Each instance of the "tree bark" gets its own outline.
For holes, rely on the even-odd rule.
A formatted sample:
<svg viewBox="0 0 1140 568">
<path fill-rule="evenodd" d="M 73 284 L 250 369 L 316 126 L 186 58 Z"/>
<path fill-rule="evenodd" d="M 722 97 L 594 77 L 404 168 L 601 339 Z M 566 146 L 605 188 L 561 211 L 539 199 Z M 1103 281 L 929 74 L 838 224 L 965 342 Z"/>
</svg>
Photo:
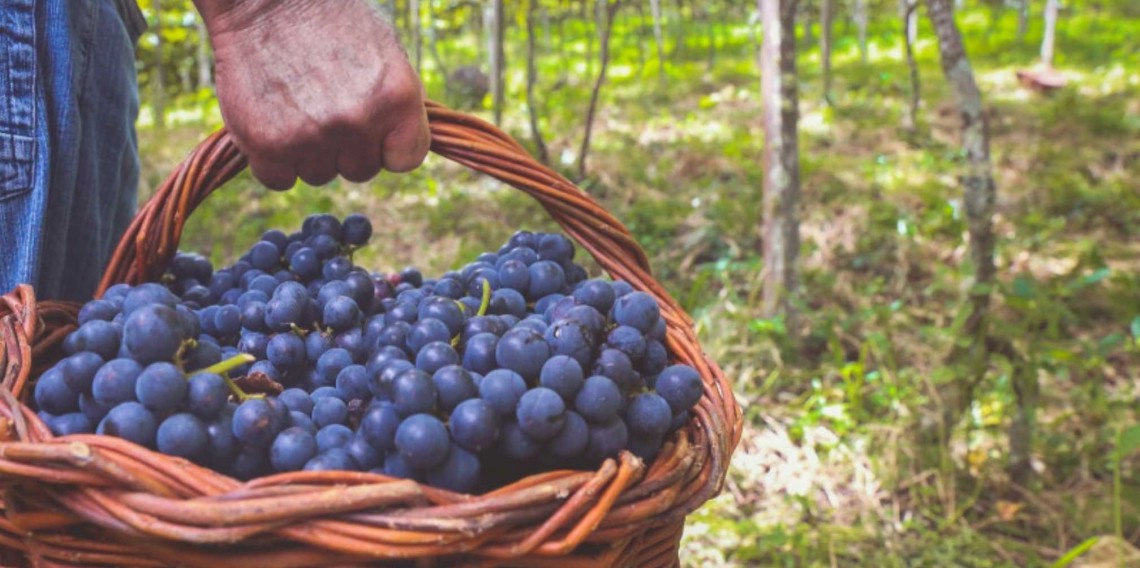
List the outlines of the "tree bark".
<svg viewBox="0 0 1140 568">
<path fill-rule="evenodd" d="M 537 102 L 534 95 L 534 91 L 537 75 L 534 17 L 538 0 L 528 0 L 528 8 L 526 17 L 527 37 L 527 74 L 526 95 L 531 133 L 539 160 L 544 164 L 549 162 L 548 152 L 539 126 Z"/>
<path fill-rule="evenodd" d="M 803 49 L 808 49 L 814 40 L 813 23 L 811 19 L 811 10 L 812 8 L 810 0 L 805 0 L 801 6 L 800 18 L 802 18 L 803 40 Z"/>
<path fill-rule="evenodd" d="M 197 89 L 210 88 L 213 86 L 212 67 L 208 34 L 203 20 L 199 15 L 195 20 L 198 37 L 196 64 L 197 62 Z"/>
<path fill-rule="evenodd" d="M 165 42 L 163 37 L 162 4 L 161 0 L 153 0 L 152 5 L 155 16 L 153 30 L 156 40 L 154 48 L 154 54 L 153 95 L 152 106 L 155 127 L 160 129 L 165 127 L 165 108 L 164 53 Z"/>
<path fill-rule="evenodd" d="M 861 62 L 865 64 L 868 60 L 867 32 L 868 24 L 867 0 L 855 0 L 854 5 L 854 18 L 857 29 L 860 58 Z"/>
<path fill-rule="evenodd" d="M 586 163 L 591 139 L 592 127 L 596 113 L 601 88 L 606 78 L 609 59 L 609 45 L 614 18 L 621 0 L 613 0 L 608 6 L 606 13 L 606 20 L 603 33 L 601 37 L 600 54 L 600 69 L 592 91 L 586 117 L 585 130 L 578 157 L 577 171 L 579 179 L 584 179 L 586 175 Z"/>
<path fill-rule="evenodd" d="M 833 105 L 832 90 L 832 70 L 831 66 L 832 44 L 832 24 L 834 0 L 820 0 L 820 45 L 823 82 L 824 99 L 829 105 Z"/>
<path fill-rule="evenodd" d="M 1052 69 L 1054 60 L 1054 49 L 1055 35 L 1058 7 L 1058 0 L 1046 0 L 1045 11 L 1045 28 L 1041 48 L 1041 60 L 1046 69 Z"/>
<path fill-rule="evenodd" d="M 504 36 L 505 26 L 503 10 L 503 0 L 493 0 L 488 7 L 489 16 L 488 21 L 489 40 L 488 51 L 490 55 L 491 83 L 494 124 L 501 125 L 505 93 L 505 69 Z"/>
<path fill-rule="evenodd" d="M 927 414 L 937 416 L 936 420 L 925 420 L 920 431 L 926 443 L 941 442 L 942 448 L 949 439 L 950 433 L 972 402 L 975 388 L 984 376 L 989 363 L 991 348 L 988 340 L 990 289 L 994 280 L 994 257 L 995 239 L 992 222 L 996 191 L 991 165 L 987 124 L 980 92 L 955 22 L 951 0 L 927 0 L 929 17 L 937 34 L 942 67 L 957 104 L 961 120 L 962 144 L 965 162 L 958 177 L 963 188 L 969 240 L 969 254 L 974 268 L 974 281 L 967 300 L 968 314 L 960 334 L 965 340 L 956 344 L 946 359 L 947 368 L 963 370 L 957 379 L 936 385 L 934 398 L 941 408 Z"/>
<path fill-rule="evenodd" d="M 921 98 L 920 76 L 915 56 L 914 47 L 917 31 L 917 14 L 918 0 L 900 0 L 900 12 L 903 28 L 903 37 L 906 63 L 908 67 L 910 84 L 909 99 L 904 112 L 904 127 L 913 131 L 917 126 L 917 119 Z"/>
<path fill-rule="evenodd" d="M 796 85 L 795 18 L 796 0 L 758 0 L 763 32 L 760 58 L 763 126 L 764 132 L 763 224 L 762 231 L 764 270 L 762 285 L 762 308 L 767 317 L 784 316 L 788 329 L 794 329 L 794 314 L 791 299 L 797 288 L 797 263 L 799 248 L 799 227 L 797 213 L 799 195 L 798 126 L 798 97 Z"/>
<path fill-rule="evenodd" d="M 1027 30 L 1029 6 L 1029 0 L 1018 0 L 1018 12 L 1017 35 L 1017 39 L 1020 43 L 1024 40 Z"/>
<path fill-rule="evenodd" d="M 659 80 L 664 82 L 665 78 L 665 69 L 666 63 L 664 43 L 662 29 L 662 21 L 661 0 L 650 0 L 651 11 L 653 22 L 654 34 L 658 58 L 658 72 Z"/>
</svg>

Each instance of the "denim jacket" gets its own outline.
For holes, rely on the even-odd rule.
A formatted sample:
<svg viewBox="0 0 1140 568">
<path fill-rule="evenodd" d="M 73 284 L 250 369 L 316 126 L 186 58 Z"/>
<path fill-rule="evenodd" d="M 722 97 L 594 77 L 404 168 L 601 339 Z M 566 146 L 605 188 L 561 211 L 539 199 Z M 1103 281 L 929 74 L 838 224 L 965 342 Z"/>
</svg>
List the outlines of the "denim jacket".
<svg viewBox="0 0 1140 568">
<path fill-rule="evenodd" d="M 135 43 L 144 26 L 134 3 L 123 0 L 0 0 L 0 290 L 7 292 L 19 283 L 34 283 L 38 297 L 81 300 L 90 298 L 104 265 L 135 210 L 139 170 L 134 124 L 139 108 L 134 62 Z"/>
</svg>

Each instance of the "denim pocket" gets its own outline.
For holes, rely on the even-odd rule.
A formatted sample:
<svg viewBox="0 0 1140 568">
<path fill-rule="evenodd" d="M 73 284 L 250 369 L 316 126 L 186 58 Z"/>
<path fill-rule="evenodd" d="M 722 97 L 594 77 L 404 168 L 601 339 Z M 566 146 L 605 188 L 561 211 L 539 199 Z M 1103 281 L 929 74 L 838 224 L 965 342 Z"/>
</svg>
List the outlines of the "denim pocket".
<svg viewBox="0 0 1140 568">
<path fill-rule="evenodd" d="M 34 137 L 36 108 L 35 87 L 36 60 L 35 43 L 35 4 L 33 0 L 6 0 L 0 8 L 0 18 L 5 24 L 0 30 L 0 201 L 27 192 L 32 189 L 36 142 Z"/>
<path fill-rule="evenodd" d="M 7 134 L 0 131 L 0 200 L 22 194 L 31 189 L 33 182 L 35 140 L 30 137 Z"/>
</svg>

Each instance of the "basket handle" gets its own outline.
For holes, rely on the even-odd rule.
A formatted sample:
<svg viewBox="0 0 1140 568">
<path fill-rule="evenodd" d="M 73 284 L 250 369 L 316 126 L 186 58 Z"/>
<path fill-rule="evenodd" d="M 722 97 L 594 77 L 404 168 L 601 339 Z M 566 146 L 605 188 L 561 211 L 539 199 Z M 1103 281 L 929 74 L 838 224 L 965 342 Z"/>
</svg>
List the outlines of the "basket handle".
<svg viewBox="0 0 1140 568">
<path fill-rule="evenodd" d="M 563 176 L 536 161 L 527 151 L 507 134 L 483 120 L 428 101 L 426 105 L 434 153 L 474 170 L 491 176 L 534 197 L 572 238 L 585 248 L 609 274 L 653 295 L 676 324 L 691 325 L 690 318 L 652 276 L 647 257 L 627 228 L 591 197 Z M 242 171 L 248 164 L 224 126 L 197 146 L 140 210 L 121 239 L 103 275 L 96 297 L 100 297 L 109 286 L 122 282 L 134 284 L 158 279 L 176 251 L 186 219 L 206 197 Z"/>
</svg>

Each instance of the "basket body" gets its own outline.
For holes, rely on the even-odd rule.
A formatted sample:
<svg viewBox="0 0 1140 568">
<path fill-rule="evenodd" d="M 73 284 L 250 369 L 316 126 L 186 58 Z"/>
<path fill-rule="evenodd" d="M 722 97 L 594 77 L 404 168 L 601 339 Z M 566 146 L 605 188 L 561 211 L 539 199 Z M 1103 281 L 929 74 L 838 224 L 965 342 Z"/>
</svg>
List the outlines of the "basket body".
<svg viewBox="0 0 1140 568">
<path fill-rule="evenodd" d="M 516 142 L 486 122 L 428 103 L 434 152 L 498 179 L 535 197 L 569 234 L 613 276 L 657 297 L 668 326 L 667 345 L 673 358 L 699 370 L 706 390 L 688 425 L 677 431 L 650 465 L 626 452 L 593 471 L 556 471 L 535 475 L 482 495 L 458 494 L 384 476 L 354 472 L 297 472 L 260 478 L 244 483 L 177 458 L 162 455 L 117 438 L 89 435 L 54 437 L 27 404 L 33 378 L 60 358 L 59 343 L 74 326 L 78 305 L 36 301 L 32 290 L 24 286 L 0 298 L 0 479 L 4 514 L 0 518 L 0 565 L 271 567 L 379 565 L 438 566 L 675 566 L 684 517 L 720 490 L 730 455 L 740 438 L 741 412 L 722 373 L 701 351 L 688 316 L 651 276 L 645 255 L 624 227 L 571 182 L 534 161 Z M 158 279 L 176 249 L 185 219 L 206 196 L 242 170 L 246 163 L 224 130 L 205 140 L 140 210 L 106 270 L 99 292 L 118 282 L 136 283 Z"/>
</svg>

